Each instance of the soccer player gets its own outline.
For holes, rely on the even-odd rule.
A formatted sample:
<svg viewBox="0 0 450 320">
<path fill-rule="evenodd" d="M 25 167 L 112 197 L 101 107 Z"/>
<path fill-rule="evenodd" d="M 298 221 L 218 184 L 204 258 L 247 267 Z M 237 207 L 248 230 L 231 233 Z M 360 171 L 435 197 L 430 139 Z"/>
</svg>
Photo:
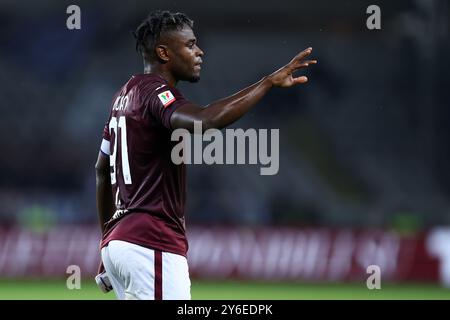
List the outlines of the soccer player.
<svg viewBox="0 0 450 320">
<path fill-rule="evenodd" d="M 294 72 L 311 64 L 315 64 L 317 60 L 304 60 L 313 50 L 308 48 L 295 56 L 288 64 L 241 91 L 203 107 L 190 103 L 175 87 L 179 81 L 198 82 L 200 77 L 203 52 L 199 47 L 193 31 L 193 21 L 184 14 L 165 11 L 154 11 L 135 29 L 136 49 L 143 55 L 144 73 L 132 76 L 113 98 L 111 111 L 103 133 L 103 138 L 96 166 L 97 209 L 102 230 L 101 255 L 106 274 L 118 299 L 190 299 L 190 281 L 187 260 L 188 243 L 185 232 L 185 164 L 175 165 L 171 160 L 171 151 L 176 142 L 171 142 L 171 132 L 178 128 L 185 128 L 192 132 L 196 121 L 201 121 L 203 129 L 226 127 L 240 118 L 248 111 L 273 87 L 290 87 L 307 82 L 306 76 L 294 77 Z"/>
</svg>

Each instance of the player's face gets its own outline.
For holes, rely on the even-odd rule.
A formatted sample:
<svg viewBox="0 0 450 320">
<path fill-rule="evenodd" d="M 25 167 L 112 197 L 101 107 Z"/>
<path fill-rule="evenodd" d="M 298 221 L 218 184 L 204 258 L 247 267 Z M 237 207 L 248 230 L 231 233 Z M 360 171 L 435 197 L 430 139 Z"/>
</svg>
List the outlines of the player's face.
<svg viewBox="0 0 450 320">
<path fill-rule="evenodd" d="M 192 82 L 197 82 L 200 78 L 201 67 L 203 52 L 197 45 L 197 40 L 191 28 L 186 27 L 181 30 L 172 32 L 170 36 L 170 41 L 168 45 L 171 52 L 170 59 L 170 68 L 176 79 Z"/>
</svg>

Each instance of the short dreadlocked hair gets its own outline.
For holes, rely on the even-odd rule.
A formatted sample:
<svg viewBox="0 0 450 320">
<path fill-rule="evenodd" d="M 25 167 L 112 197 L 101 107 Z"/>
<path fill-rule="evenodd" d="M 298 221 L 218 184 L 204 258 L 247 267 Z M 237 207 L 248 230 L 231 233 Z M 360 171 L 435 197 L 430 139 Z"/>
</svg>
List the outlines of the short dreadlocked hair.
<svg viewBox="0 0 450 320">
<path fill-rule="evenodd" d="M 155 58 L 155 45 L 159 38 L 166 32 L 177 30 L 181 30 L 186 26 L 192 29 L 194 22 L 185 14 L 179 12 L 175 13 L 168 11 L 157 10 L 150 13 L 142 22 L 133 33 L 136 40 L 136 50 L 144 56 L 146 56 L 153 60 Z"/>
</svg>

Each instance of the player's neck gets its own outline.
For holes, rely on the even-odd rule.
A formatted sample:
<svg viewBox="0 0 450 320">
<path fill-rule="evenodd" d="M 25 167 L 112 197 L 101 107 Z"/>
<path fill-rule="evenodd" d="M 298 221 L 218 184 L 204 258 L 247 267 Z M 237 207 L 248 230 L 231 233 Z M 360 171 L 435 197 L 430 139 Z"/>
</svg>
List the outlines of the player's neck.
<svg viewBox="0 0 450 320">
<path fill-rule="evenodd" d="M 164 79 L 172 86 L 176 86 L 177 82 L 176 80 L 171 73 L 157 65 L 145 64 L 144 67 L 144 74 L 150 74 L 148 73 L 156 74 L 160 76 Z"/>
</svg>

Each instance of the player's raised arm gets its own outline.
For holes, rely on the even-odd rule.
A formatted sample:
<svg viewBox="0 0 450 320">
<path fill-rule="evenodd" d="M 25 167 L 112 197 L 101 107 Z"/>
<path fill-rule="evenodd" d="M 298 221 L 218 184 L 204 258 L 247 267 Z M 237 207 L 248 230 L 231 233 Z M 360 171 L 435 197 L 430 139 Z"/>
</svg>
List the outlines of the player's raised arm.
<svg viewBox="0 0 450 320">
<path fill-rule="evenodd" d="M 216 128 L 221 129 L 231 124 L 240 118 L 252 107 L 273 87 L 289 87 L 309 81 L 306 76 L 294 77 L 294 72 L 317 62 L 316 60 L 305 60 L 305 58 L 311 54 L 313 48 L 307 48 L 298 54 L 286 65 L 252 85 L 230 96 L 209 104 L 204 108 L 191 104 L 187 104 L 177 109 L 172 115 L 170 121 L 173 129 L 180 128 L 184 128 L 193 131 L 195 121 L 202 121 L 202 127 L 205 131 L 210 128 Z"/>
</svg>

